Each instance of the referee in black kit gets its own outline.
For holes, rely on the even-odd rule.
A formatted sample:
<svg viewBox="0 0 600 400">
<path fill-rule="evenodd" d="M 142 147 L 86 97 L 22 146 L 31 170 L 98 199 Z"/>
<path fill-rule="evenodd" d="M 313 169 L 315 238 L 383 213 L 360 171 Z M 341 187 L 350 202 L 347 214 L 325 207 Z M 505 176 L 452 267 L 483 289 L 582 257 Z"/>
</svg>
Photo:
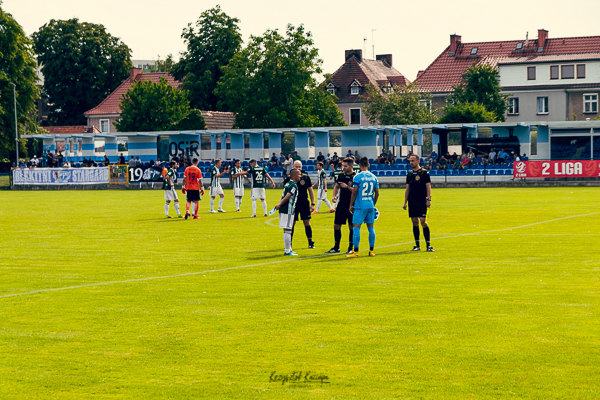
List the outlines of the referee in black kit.
<svg viewBox="0 0 600 400">
<path fill-rule="evenodd" d="M 308 249 L 315 249 L 315 243 L 312 238 L 312 229 L 310 225 L 311 214 L 315 209 L 315 205 L 314 194 L 310 177 L 302 168 L 302 161 L 296 160 L 293 164 L 294 169 L 300 170 L 301 174 L 299 182 L 297 183 L 298 189 L 298 194 L 295 212 L 295 221 L 302 220 L 304 225 L 306 236 L 308 240 Z M 283 184 L 287 183 L 290 179 L 289 175 L 287 175 L 284 180 Z M 292 229 L 292 240 L 294 233 L 294 229 Z M 310 204 L 308 199 L 310 196 Z"/>
<path fill-rule="evenodd" d="M 431 207 L 431 183 L 429 174 L 427 170 L 419 166 L 419 156 L 415 154 L 410 156 L 409 161 L 412 171 L 407 172 L 405 198 L 403 209 L 406 210 L 408 203 L 409 217 L 411 218 L 413 226 L 413 233 L 416 244 L 411 251 L 420 251 L 420 243 L 419 220 L 423 229 L 423 233 L 427 247 L 427 252 L 435 252 L 430 243 L 430 231 L 426 221 L 427 213 L 427 209 Z"/>
</svg>

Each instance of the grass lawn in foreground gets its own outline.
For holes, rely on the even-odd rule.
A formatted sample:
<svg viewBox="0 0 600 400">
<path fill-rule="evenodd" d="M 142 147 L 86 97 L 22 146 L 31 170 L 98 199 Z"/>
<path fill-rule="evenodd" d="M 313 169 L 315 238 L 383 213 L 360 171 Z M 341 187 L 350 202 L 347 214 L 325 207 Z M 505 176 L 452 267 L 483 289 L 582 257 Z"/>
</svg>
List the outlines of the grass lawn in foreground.
<svg viewBox="0 0 600 400">
<path fill-rule="evenodd" d="M 251 201 L 245 197 L 242 214 L 234 212 L 232 191 L 226 191 L 225 214 L 208 214 L 209 197 L 201 201 L 201 220 L 164 219 L 162 191 L 96 191 L 0 192 L 0 399 L 151 399 L 224 398 L 247 399 L 421 399 L 549 398 L 594 399 L 600 398 L 600 279 L 600 217 L 598 188 L 488 188 L 484 189 L 434 189 L 430 223 L 435 253 L 412 253 L 412 228 L 402 205 L 404 190 L 382 189 L 378 209 L 376 257 L 353 259 L 323 253 L 333 245 L 333 214 L 313 215 L 312 222 L 317 249 L 309 251 L 302 227 L 296 230 L 293 247 L 300 257 L 284 257 L 282 235 L 276 216 L 251 218 Z M 302 370 L 302 382 L 271 382 L 272 377 L 291 374 Z M 281 190 L 267 190 L 269 209 L 277 203 Z M 327 376 L 325 382 L 303 382 L 306 371 L 312 376 Z M 361 250 L 368 245 L 367 230 L 363 226 Z M 344 226 L 342 248 L 348 241 Z"/>
</svg>

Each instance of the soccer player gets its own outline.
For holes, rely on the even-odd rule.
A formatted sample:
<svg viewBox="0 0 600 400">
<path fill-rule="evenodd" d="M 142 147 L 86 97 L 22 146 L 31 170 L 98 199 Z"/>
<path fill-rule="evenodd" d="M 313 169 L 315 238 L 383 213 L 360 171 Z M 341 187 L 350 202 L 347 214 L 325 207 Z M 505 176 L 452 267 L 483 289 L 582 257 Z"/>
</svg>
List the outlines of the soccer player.
<svg viewBox="0 0 600 400">
<path fill-rule="evenodd" d="M 185 220 L 190 216 L 190 205 L 191 207 L 191 214 L 195 220 L 201 218 L 197 215 L 199 206 L 198 203 L 201 199 L 200 195 L 204 195 L 204 189 L 202 181 L 202 174 L 198 166 L 198 159 L 195 157 L 192 161 L 192 166 L 187 167 L 184 173 L 183 190 L 186 195 L 186 209 Z"/>
<path fill-rule="evenodd" d="M 297 183 L 299 182 L 301 174 L 299 170 L 293 168 L 290 172 L 290 180 L 285 184 L 280 202 L 275 207 L 275 209 L 279 210 L 279 224 L 283 231 L 283 237 L 285 250 L 284 255 L 289 256 L 295 256 L 299 255 L 292 250 L 292 232 L 295 221 L 295 211 L 298 194 L 298 188 Z"/>
<path fill-rule="evenodd" d="M 409 161 L 412 171 L 407 172 L 405 198 L 403 209 L 406 210 L 408 204 L 409 217 L 411 218 L 413 226 L 413 233 L 416 244 L 411 251 L 420 251 L 420 243 L 419 220 L 422 226 L 427 248 L 427 252 L 435 252 L 430 243 L 430 231 L 426 221 L 427 213 L 427 209 L 431 207 L 431 183 L 429 174 L 427 170 L 419 166 L 419 156 L 415 154 L 410 156 Z"/>
<path fill-rule="evenodd" d="M 338 163 L 337 166 L 337 170 L 335 165 L 331 163 L 332 169 L 332 171 L 330 175 L 330 180 L 333 179 L 334 186 L 337 183 L 339 176 L 343 174 L 342 163 Z M 339 196 L 336 203 L 336 200 L 333 200 L 334 210 L 337 209 L 339 201 Z M 354 162 L 354 159 L 351 160 Z"/>
<path fill-rule="evenodd" d="M 267 171 L 263 166 L 257 165 L 256 159 L 252 159 L 250 162 L 250 168 L 246 171 L 241 172 L 240 174 L 247 175 L 251 175 L 251 180 L 252 184 L 251 195 L 253 213 L 252 217 L 256 217 L 256 212 L 257 206 L 256 202 L 259 198 L 261 200 L 265 217 L 268 216 L 267 210 L 266 195 L 264 186 L 266 179 L 270 181 L 274 190 L 275 184 L 273 180 L 267 172 Z"/>
<path fill-rule="evenodd" d="M 224 193 L 220 181 L 220 177 L 229 172 L 230 168 L 225 169 L 222 173 L 220 173 L 221 159 L 216 159 L 215 163 L 211 169 L 211 175 L 210 194 L 211 198 L 210 203 L 210 213 L 216 213 L 218 212 L 225 213 L 226 211 L 222 209 L 222 207 L 224 200 Z M 214 204 L 216 196 L 220 196 L 219 202 L 219 206 L 218 211 L 214 211 Z"/>
<path fill-rule="evenodd" d="M 301 219 L 303 222 L 308 243 L 308 249 L 315 249 L 315 243 L 312 238 L 312 229 L 310 225 L 311 214 L 314 210 L 315 205 L 314 198 L 314 194 L 311 180 L 308 174 L 302 170 L 302 163 L 299 159 L 293 162 L 294 168 L 301 171 L 300 179 L 297 185 L 299 193 L 295 213 L 295 220 L 297 221 Z M 284 184 L 291 179 L 288 175 L 284 180 Z M 293 239 L 294 230 L 292 230 L 292 237 Z M 310 206 L 308 198 L 310 195 Z"/>
<path fill-rule="evenodd" d="M 353 171 L 357 176 L 361 171 L 361 167 L 360 169 L 359 162 L 355 159 L 356 158 L 352 155 L 348 157 L 351 158 L 353 162 Z"/>
<path fill-rule="evenodd" d="M 326 173 L 323 167 L 323 162 L 317 162 L 317 182 L 313 186 L 317 186 L 317 201 L 316 210 L 311 213 L 315 214 L 319 212 L 323 200 L 330 210 L 329 212 L 332 213 L 335 211 L 333 207 L 327 198 L 327 190 Z"/>
<path fill-rule="evenodd" d="M 232 181 L 235 199 L 236 212 L 240 212 L 242 201 L 244 194 L 244 175 L 242 174 L 244 171 L 241 167 L 241 160 L 234 160 L 234 167 L 232 171 Z"/>
<path fill-rule="evenodd" d="M 368 171 L 369 165 L 368 157 L 361 157 L 359 164 L 361 172 L 354 177 L 352 197 L 350 203 L 350 212 L 353 213 L 353 227 L 354 235 L 353 240 L 354 252 L 345 257 L 359 257 L 360 232 L 361 224 L 366 223 L 368 228 L 369 236 L 369 256 L 375 256 L 374 250 L 375 240 L 374 219 L 375 221 L 375 208 L 379 195 L 379 185 L 378 180 L 372 173 Z"/>
<path fill-rule="evenodd" d="M 166 217 L 168 218 L 172 218 L 169 214 L 170 201 L 174 201 L 174 207 L 178 218 L 182 218 L 182 215 L 180 213 L 180 208 L 177 193 L 175 190 L 175 182 L 176 176 L 177 162 L 171 160 L 170 166 L 163 178 L 163 184 L 165 204 L 164 208 Z"/>
<path fill-rule="evenodd" d="M 341 226 L 348 224 L 349 232 L 349 245 L 346 254 L 353 254 L 353 234 L 352 215 L 350 212 L 350 203 L 352 196 L 352 184 L 355 174 L 353 170 L 353 159 L 348 157 L 341 163 L 344 173 L 338 176 L 333 192 L 333 202 L 339 201 L 338 205 L 335 210 L 334 227 L 334 234 L 335 246 L 326 253 L 340 253 L 340 244 L 342 236 Z"/>
</svg>

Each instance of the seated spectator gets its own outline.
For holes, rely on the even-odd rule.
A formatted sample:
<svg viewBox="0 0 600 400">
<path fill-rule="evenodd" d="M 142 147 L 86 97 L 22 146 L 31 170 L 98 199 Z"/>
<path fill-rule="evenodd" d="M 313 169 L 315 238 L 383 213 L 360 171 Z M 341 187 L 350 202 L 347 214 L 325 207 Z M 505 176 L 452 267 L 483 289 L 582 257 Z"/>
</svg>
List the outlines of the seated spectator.
<svg viewBox="0 0 600 400">
<path fill-rule="evenodd" d="M 339 162 L 339 155 L 338 157 L 337 152 L 334 152 L 333 156 L 331 158 L 330 163 L 334 165 L 334 166 L 336 169 Z"/>
<path fill-rule="evenodd" d="M 379 165 L 386 164 L 387 160 L 387 153 L 385 149 L 383 149 L 382 152 L 377 159 L 377 161 Z"/>
<path fill-rule="evenodd" d="M 24 160 L 20 159 L 22 160 L 19 160 L 19 168 L 27 168 L 27 165 Z"/>
<path fill-rule="evenodd" d="M 456 160 L 460 161 L 461 159 L 461 157 L 455 152 L 451 155 L 453 161 L 458 161 Z"/>
<path fill-rule="evenodd" d="M 135 158 L 134 160 L 134 156 L 131 156 L 131 157 L 128 163 L 129 167 L 131 167 L 131 168 L 135 167 L 136 163 Z"/>
<path fill-rule="evenodd" d="M 325 156 L 321 153 L 323 152 L 319 152 L 318 156 L 316 157 L 316 161 L 319 162 L 325 163 Z"/>
<path fill-rule="evenodd" d="M 272 156 L 268 164 L 270 166 L 274 167 L 279 165 L 278 158 L 277 159 L 276 153 L 272 153 Z"/>
<path fill-rule="evenodd" d="M 461 161 L 460 159 L 456 159 L 453 163 L 452 169 L 457 170 L 459 170 L 461 167 Z"/>
<path fill-rule="evenodd" d="M 135 165 L 137 166 L 141 166 L 142 164 L 141 160 L 140 159 L 138 155 L 135 160 Z"/>
<path fill-rule="evenodd" d="M 434 163 L 435 163 L 438 158 L 438 154 L 434 151 L 436 150 L 432 151 L 431 156 L 432 159 Z"/>
<path fill-rule="evenodd" d="M 449 152 L 447 151 L 444 156 L 448 162 L 452 161 L 452 158 Z"/>
<path fill-rule="evenodd" d="M 496 163 L 496 158 L 497 154 L 493 148 L 492 147 L 492 151 L 491 151 L 488 156 L 489 158 L 489 163 L 493 165 Z"/>
<path fill-rule="evenodd" d="M 82 164 L 84 166 L 86 166 L 88 162 L 89 161 L 85 158 L 87 157 L 83 157 Z"/>
<path fill-rule="evenodd" d="M 391 148 L 388 152 L 387 157 L 387 164 L 389 165 L 394 164 L 395 158 L 393 154 Z"/>
<path fill-rule="evenodd" d="M 431 156 L 432 155 L 428 155 L 426 159 L 425 158 L 423 165 L 424 163 L 424 168 L 428 170 L 431 170 L 433 166 L 433 160 Z"/>
<path fill-rule="evenodd" d="M 331 165 L 331 158 L 330 153 L 328 153 L 325 161 L 325 165 L 327 166 Z"/>
<path fill-rule="evenodd" d="M 39 160 L 36 155 L 34 155 L 31 161 L 31 164 L 32 168 L 37 168 L 39 165 Z"/>
<path fill-rule="evenodd" d="M 62 166 L 64 168 L 71 168 L 71 165 L 69 161 L 68 160 L 64 162 Z"/>
<path fill-rule="evenodd" d="M 352 156 L 353 156 L 353 152 L 349 149 L 347 152 L 346 156 L 345 156 L 346 158 Z"/>
<path fill-rule="evenodd" d="M 360 158 L 359 154 L 357 150 L 354 151 L 354 156 L 355 160 L 360 160 Z"/>
<path fill-rule="evenodd" d="M 448 161 L 447 160 L 444 156 L 441 156 L 437 164 L 437 170 L 446 170 Z"/>
<path fill-rule="evenodd" d="M 156 164 L 154 160 L 152 158 L 149 163 L 149 166 L 152 167 Z M 106 160 L 107 162 L 104 164 L 106 165 L 110 164 L 108 162 L 108 160 Z M 160 163 L 160 160 L 157 159 L 157 163 Z"/>
<path fill-rule="evenodd" d="M 506 161 L 509 157 L 508 153 L 505 152 L 505 149 L 501 149 L 501 150 L 497 155 L 497 163 L 501 164 L 502 163 Z"/>
<path fill-rule="evenodd" d="M 409 151 L 406 157 L 406 161 L 408 161 L 410 158 L 414 153 L 413 154 L 412 150 L 409 150 Z"/>
<path fill-rule="evenodd" d="M 294 155 L 292 156 L 292 160 L 294 161 L 301 160 L 301 157 L 299 156 L 297 151 L 294 151 Z"/>
<path fill-rule="evenodd" d="M 466 170 L 467 169 L 470 167 L 470 162 L 471 162 L 467 154 L 463 154 L 463 157 L 460 163 L 460 169 Z"/>
</svg>

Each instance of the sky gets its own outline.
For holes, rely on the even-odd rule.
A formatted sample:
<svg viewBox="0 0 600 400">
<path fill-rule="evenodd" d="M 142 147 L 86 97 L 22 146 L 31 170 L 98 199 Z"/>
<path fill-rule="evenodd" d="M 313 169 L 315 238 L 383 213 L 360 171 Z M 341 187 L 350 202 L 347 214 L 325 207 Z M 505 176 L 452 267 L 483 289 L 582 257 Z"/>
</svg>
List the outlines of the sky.
<svg viewBox="0 0 600 400">
<path fill-rule="evenodd" d="M 240 29 L 245 42 L 252 35 L 261 35 L 268 29 L 278 29 L 283 33 L 288 23 L 295 25 L 303 24 L 311 31 L 326 73 L 334 73 L 344 62 L 344 51 L 348 49 L 366 49 L 365 58 L 373 59 L 373 44 L 376 54 L 392 54 L 394 67 L 413 82 L 419 70 L 426 68 L 449 44 L 451 34 L 461 34 L 463 43 L 523 39 L 529 31 L 529 39 L 537 39 L 537 29 L 548 29 L 550 38 L 600 35 L 596 13 L 598 0 L 565 1 L 547 0 L 542 2 L 505 0 L 501 1 L 445 0 L 396 1 L 390 0 L 345 1 L 331 0 L 225 0 L 217 1 L 195 0 L 146 0 L 142 1 L 120 0 L 1 0 L 3 10 L 11 14 L 29 36 L 50 20 L 77 18 L 81 21 L 104 25 L 110 34 L 119 38 L 132 49 L 132 59 L 154 59 L 171 54 L 177 59 L 186 46 L 180 36 L 187 23 L 195 23 L 202 12 L 219 4 L 225 13 L 240 20 Z"/>
</svg>

